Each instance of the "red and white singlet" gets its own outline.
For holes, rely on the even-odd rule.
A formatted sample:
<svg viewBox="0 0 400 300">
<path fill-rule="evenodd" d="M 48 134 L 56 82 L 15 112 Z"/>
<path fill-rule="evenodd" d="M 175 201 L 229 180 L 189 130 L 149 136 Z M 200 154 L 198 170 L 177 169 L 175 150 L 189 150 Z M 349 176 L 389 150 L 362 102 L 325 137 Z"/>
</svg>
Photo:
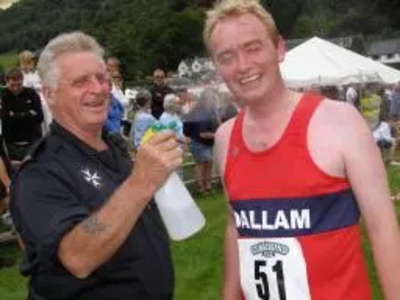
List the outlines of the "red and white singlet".
<svg viewBox="0 0 400 300">
<path fill-rule="evenodd" d="M 261 152 L 251 152 L 244 143 L 242 129 L 245 110 L 240 113 L 235 122 L 229 144 L 224 179 L 230 203 L 233 210 L 239 238 L 238 242 L 241 286 L 244 298 L 250 300 L 367 300 L 372 298 L 362 250 L 359 223 L 360 212 L 347 179 L 331 176 L 323 172 L 314 162 L 310 155 L 307 144 L 307 134 L 309 122 L 314 112 L 323 99 L 319 96 L 305 94 L 298 104 L 287 127 L 279 141 L 273 147 Z"/>
</svg>

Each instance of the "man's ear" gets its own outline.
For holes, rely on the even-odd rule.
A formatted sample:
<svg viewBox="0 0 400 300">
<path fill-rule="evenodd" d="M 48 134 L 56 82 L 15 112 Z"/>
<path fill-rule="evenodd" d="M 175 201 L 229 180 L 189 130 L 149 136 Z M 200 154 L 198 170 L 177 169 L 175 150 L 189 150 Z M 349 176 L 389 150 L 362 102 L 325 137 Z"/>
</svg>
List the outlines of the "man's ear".
<svg viewBox="0 0 400 300">
<path fill-rule="evenodd" d="M 286 44 L 282 36 L 279 36 L 277 45 L 278 57 L 278 62 L 280 63 L 284 61 L 286 54 Z"/>
<path fill-rule="evenodd" d="M 48 86 L 43 86 L 42 89 L 42 94 L 44 99 L 48 105 L 49 107 L 53 106 L 55 101 L 54 96 L 54 89 L 53 89 Z"/>
</svg>

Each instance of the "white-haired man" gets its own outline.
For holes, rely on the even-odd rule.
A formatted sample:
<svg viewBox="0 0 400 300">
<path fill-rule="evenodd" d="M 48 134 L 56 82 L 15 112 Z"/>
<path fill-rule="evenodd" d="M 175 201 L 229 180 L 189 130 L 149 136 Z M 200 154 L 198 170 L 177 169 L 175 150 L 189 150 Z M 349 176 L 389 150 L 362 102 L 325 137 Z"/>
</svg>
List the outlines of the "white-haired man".
<svg viewBox="0 0 400 300">
<path fill-rule="evenodd" d="M 172 133 L 161 133 L 153 137 L 137 153 L 134 168 L 130 157 L 123 144 L 102 131 L 107 115 L 110 98 L 110 86 L 105 64 L 102 57 L 103 51 L 93 38 L 78 31 L 61 35 L 50 41 L 40 56 L 38 67 L 43 85 L 43 94 L 52 111 L 54 118 L 50 133 L 31 154 L 31 159 L 25 162 L 12 184 L 11 212 L 17 228 L 26 246 L 26 253 L 23 265 L 24 274 L 29 275 L 29 299 L 173 299 L 174 277 L 167 236 L 160 222 L 159 214 L 151 199 L 155 192 L 164 182 L 170 173 L 182 163 L 182 153 Z"/>
<path fill-rule="evenodd" d="M 374 254 L 375 262 L 385 299 L 398 299 L 400 288 L 400 234 L 393 206 L 389 198 L 385 170 L 370 131 L 356 109 L 348 104 L 324 99 L 320 96 L 293 92 L 285 87 L 278 65 L 285 57 L 284 44 L 269 13 L 255 0 L 221 0 L 208 13 L 203 37 L 218 70 L 234 97 L 241 100 L 244 107 L 237 117 L 221 126 L 216 135 L 216 157 L 219 165 L 231 211 L 226 232 L 226 248 L 224 299 L 263 299 L 298 300 L 315 299 L 350 300 L 371 299 L 371 292 L 362 252 L 359 224 L 360 211 L 366 226 Z"/>
</svg>

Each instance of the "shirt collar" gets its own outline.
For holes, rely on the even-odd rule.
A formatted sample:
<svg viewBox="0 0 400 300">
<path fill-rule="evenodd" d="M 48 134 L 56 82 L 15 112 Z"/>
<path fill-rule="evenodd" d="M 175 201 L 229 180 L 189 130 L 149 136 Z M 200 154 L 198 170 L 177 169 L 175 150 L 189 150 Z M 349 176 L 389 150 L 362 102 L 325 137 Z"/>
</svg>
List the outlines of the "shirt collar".
<svg viewBox="0 0 400 300">
<path fill-rule="evenodd" d="M 55 135 L 62 138 L 62 139 L 67 141 L 72 144 L 78 148 L 83 152 L 88 155 L 98 155 L 101 151 L 95 149 L 79 138 L 71 132 L 65 128 L 57 122 L 53 120 L 53 121 L 50 125 L 50 135 Z M 102 132 L 102 138 L 109 147 L 109 137 L 106 131 L 104 129 Z"/>
</svg>

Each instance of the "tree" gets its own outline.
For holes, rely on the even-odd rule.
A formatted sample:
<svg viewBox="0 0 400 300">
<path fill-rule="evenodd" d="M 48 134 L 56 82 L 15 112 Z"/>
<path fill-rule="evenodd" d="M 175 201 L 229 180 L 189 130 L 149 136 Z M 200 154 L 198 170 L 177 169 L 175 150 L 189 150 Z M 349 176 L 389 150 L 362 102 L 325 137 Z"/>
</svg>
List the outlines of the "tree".
<svg viewBox="0 0 400 300">
<path fill-rule="evenodd" d="M 36 50 L 42 48 L 48 41 L 59 33 L 74 30 L 81 30 L 92 35 L 105 47 L 108 54 L 116 55 L 120 58 L 126 79 L 130 80 L 149 73 L 158 65 L 168 69 L 175 69 L 180 61 L 185 58 L 203 55 L 202 30 L 205 10 L 213 5 L 214 0 L 60 0 L 23 0 L 4 11 L 0 10 L 0 31 L 2 35 L 0 42 L 0 53 L 25 49 Z M 382 37 L 395 37 L 400 35 L 400 6 L 397 0 L 349 0 L 345 1 L 329 0 L 261 0 L 262 4 L 271 12 L 282 35 L 286 38 L 295 38 L 312 36 L 331 37 L 359 34 Z"/>
</svg>

